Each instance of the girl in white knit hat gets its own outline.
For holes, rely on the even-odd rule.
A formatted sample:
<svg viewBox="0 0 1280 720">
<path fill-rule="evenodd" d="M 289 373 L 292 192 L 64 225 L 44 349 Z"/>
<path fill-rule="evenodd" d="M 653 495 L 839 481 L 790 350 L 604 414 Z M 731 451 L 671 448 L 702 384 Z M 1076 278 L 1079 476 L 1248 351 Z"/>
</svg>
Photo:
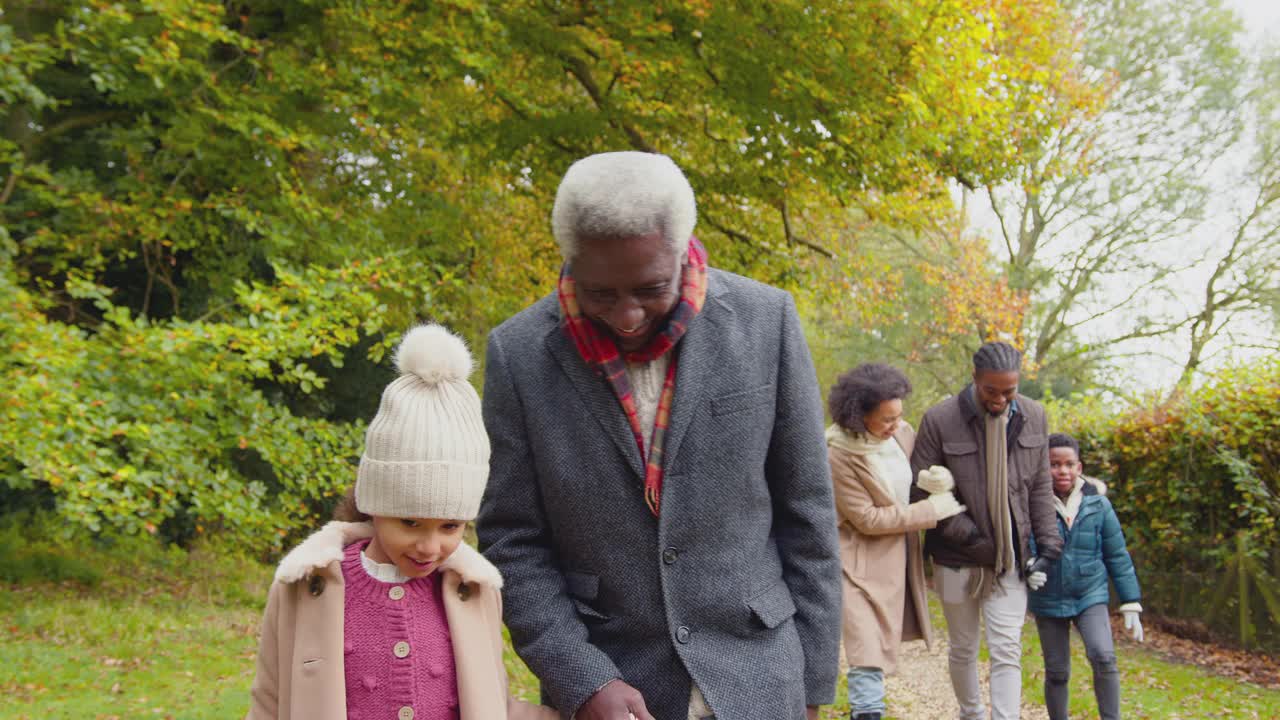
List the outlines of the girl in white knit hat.
<svg viewBox="0 0 1280 720">
<path fill-rule="evenodd" d="M 479 397 L 467 380 L 473 364 L 464 342 L 439 325 L 428 325 L 407 332 L 395 356 L 401 375 L 385 389 L 377 415 L 369 426 L 355 486 L 338 512 L 338 517 L 290 552 L 278 566 L 266 607 L 249 718 L 446 720 L 490 720 L 559 717 L 552 709 L 508 699 L 501 630 L 501 576 L 495 567 L 462 541 L 467 523 L 475 518 L 487 480 L 490 449 L 481 418 Z"/>
</svg>

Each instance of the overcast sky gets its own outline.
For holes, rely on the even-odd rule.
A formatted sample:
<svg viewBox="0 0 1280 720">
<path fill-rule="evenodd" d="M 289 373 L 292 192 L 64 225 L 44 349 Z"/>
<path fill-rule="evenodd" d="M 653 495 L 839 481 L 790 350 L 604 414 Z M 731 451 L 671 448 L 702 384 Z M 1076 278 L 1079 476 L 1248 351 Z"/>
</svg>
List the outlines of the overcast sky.
<svg viewBox="0 0 1280 720">
<path fill-rule="evenodd" d="M 1226 0 L 1225 5 L 1236 9 L 1244 19 L 1246 27 L 1250 34 L 1261 39 L 1280 40 L 1280 0 Z"/>
<path fill-rule="evenodd" d="M 1110 378 L 1113 384 L 1127 385 L 1136 390 L 1167 388 L 1177 380 L 1186 357 L 1188 343 L 1185 331 L 1175 336 L 1130 345 L 1124 348 L 1131 355 L 1115 361 L 1118 374 Z M 1280 45 L 1280 0 L 1223 0 L 1224 6 L 1234 9 L 1241 17 L 1248 36 L 1247 44 L 1257 51 L 1262 45 Z M 1200 297 L 1211 267 L 1206 264 L 1200 268 L 1182 274 L 1175 282 L 1182 287 L 1177 292 L 1180 299 L 1168 307 L 1177 315 L 1177 305 L 1187 304 L 1189 309 Z M 1238 344 L 1224 337 L 1210 346 L 1205 362 L 1209 369 L 1231 360 L 1242 360 L 1257 356 L 1258 352 L 1240 348 Z M 970 221 L 975 228 L 994 239 L 999 231 L 995 218 L 981 196 L 977 195 L 969 207 Z M 1232 214 L 1228 208 L 1234 197 L 1229 193 L 1219 198 L 1215 205 L 1223 205 L 1220 211 L 1210 210 L 1210 220 L 1196 235 L 1211 238 L 1225 233 L 1212 231 L 1216 224 L 1229 225 Z M 1270 336 L 1275 332 L 1269 318 L 1259 318 L 1258 322 L 1249 322 L 1237 327 L 1242 336 Z M 1080 329 L 1085 340 L 1104 339 L 1112 330 L 1110 321 L 1102 321 Z M 1137 313 L 1160 308 L 1158 304 L 1132 309 Z M 1128 288 L 1118 288 L 1114 291 L 1123 295 Z"/>
</svg>

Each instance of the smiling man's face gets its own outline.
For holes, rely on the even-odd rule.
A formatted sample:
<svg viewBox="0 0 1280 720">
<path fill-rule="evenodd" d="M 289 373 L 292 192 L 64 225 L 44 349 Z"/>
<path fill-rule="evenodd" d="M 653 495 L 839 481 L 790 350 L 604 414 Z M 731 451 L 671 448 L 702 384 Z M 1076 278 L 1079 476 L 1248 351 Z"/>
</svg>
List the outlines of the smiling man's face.
<svg viewBox="0 0 1280 720">
<path fill-rule="evenodd" d="M 583 314 L 608 334 L 623 353 L 639 351 L 661 330 L 667 317 L 676 305 L 680 294 L 680 259 L 659 233 L 621 239 L 585 239 L 580 241 L 577 253 L 570 265 L 570 272 L 576 285 L 579 306 Z"/>
</svg>

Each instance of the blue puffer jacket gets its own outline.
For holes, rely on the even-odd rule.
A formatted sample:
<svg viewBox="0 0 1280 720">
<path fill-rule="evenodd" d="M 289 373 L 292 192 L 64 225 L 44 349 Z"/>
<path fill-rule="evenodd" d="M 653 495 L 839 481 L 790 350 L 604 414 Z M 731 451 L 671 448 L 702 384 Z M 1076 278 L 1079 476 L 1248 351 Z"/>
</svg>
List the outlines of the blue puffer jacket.
<svg viewBox="0 0 1280 720">
<path fill-rule="evenodd" d="M 1059 532 L 1065 544 L 1060 558 L 1047 572 L 1047 581 L 1042 588 L 1029 594 L 1029 609 L 1034 614 L 1047 617 L 1074 617 L 1089 607 L 1109 601 L 1108 576 L 1114 584 L 1121 603 L 1140 602 L 1140 588 L 1117 516 L 1109 500 L 1098 492 L 1093 483 L 1085 481 L 1082 490 L 1083 496 L 1080 508 L 1070 530 L 1058 514 Z M 1035 541 L 1032 537 L 1031 548 L 1035 553 Z"/>
</svg>

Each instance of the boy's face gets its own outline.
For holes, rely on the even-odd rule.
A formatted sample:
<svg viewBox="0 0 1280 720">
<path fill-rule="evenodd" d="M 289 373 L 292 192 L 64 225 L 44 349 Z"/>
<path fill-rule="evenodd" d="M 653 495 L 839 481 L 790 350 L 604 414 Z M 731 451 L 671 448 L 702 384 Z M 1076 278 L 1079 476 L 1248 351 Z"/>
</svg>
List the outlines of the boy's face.
<svg viewBox="0 0 1280 720">
<path fill-rule="evenodd" d="M 1055 447 L 1049 449 L 1050 470 L 1055 493 L 1059 495 L 1065 495 L 1070 493 L 1077 479 L 1082 473 L 1082 465 L 1075 451 L 1069 447 Z"/>
<path fill-rule="evenodd" d="M 365 551 L 376 562 L 394 564 L 401 574 L 411 579 L 425 577 L 438 568 L 457 548 L 462 541 L 466 522 L 461 520 L 399 518 L 374 516 L 374 537 Z"/>
</svg>

